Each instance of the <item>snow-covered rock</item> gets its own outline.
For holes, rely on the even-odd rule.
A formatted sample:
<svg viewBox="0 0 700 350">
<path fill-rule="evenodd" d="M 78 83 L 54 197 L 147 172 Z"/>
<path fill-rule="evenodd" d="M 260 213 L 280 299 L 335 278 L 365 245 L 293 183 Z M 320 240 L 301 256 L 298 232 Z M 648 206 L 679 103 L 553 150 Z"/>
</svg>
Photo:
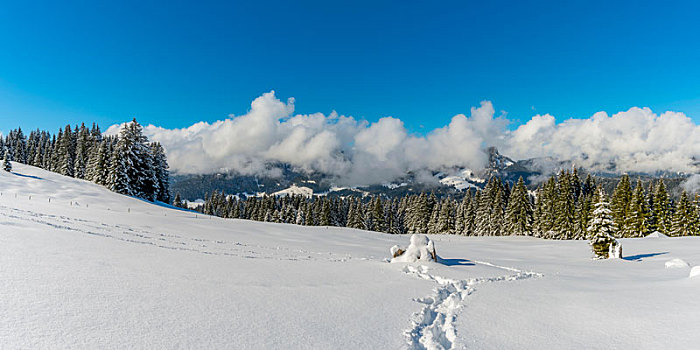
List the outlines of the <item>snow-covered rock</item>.
<svg viewBox="0 0 700 350">
<path fill-rule="evenodd" d="M 437 256 L 435 250 L 433 241 L 428 238 L 427 236 L 418 234 L 412 234 L 409 247 L 405 249 L 405 251 L 397 256 L 394 255 L 402 249 L 397 246 L 392 247 L 391 250 L 393 258 L 392 258 L 391 262 L 406 262 L 429 261 L 437 261 Z"/>
<path fill-rule="evenodd" d="M 691 270 L 689 276 L 690 278 L 699 277 L 700 277 L 700 266 L 694 266 Z"/>
<path fill-rule="evenodd" d="M 665 262 L 665 267 L 668 268 L 686 268 L 690 267 L 688 263 L 685 261 L 681 259 L 675 258 L 676 259 L 672 259 Z"/>
</svg>

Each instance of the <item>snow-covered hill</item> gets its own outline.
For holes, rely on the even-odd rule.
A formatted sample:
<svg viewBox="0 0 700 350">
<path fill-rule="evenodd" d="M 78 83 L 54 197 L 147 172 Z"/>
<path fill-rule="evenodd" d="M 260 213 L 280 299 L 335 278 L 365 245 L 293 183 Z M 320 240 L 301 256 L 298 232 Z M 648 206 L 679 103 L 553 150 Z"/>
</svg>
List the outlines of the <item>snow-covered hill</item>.
<svg viewBox="0 0 700 350">
<path fill-rule="evenodd" d="M 666 269 L 665 262 L 680 258 L 691 266 L 700 265 L 700 237 L 622 240 L 626 260 L 592 261 L 585 241 L 548 241 L 517 237 L 479 238 L 432 236 L 443 263 L 387 263 L 390 246 L 407 245 L 410 238 L 342 228 L 306 227 L 215 218 L 114 194 L 96 185 L 16 163 L 13 173 L 0 172 L 0 347 L 14 349 L 100 348 L 339 349 L 475 349 L 556 348 L 628 349 L 695 348 L 700 340 L 696 325 L 700 323 L 700 277 L 688 278 L 690 267 Z"/>
</svg>

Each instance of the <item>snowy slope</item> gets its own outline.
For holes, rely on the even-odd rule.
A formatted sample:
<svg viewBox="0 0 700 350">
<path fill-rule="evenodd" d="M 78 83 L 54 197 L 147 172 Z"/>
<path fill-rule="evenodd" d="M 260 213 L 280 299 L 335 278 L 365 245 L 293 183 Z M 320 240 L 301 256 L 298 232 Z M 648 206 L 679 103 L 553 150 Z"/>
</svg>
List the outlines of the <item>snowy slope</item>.
<svg viewBox="0 0 700 350">
<path fill-rule="evenodd" d="M 306 197 L 312 197 L 313 195 L 313 191 L 311 188 L 302 186 L 301 187 L 295 186 L 297 185 L 293 185 L 288 188 L 273 193 L 272 195 L 277 196 L 300 195 Z"/>
<path fill-rule="evenodd" d="M 695 326 L 700 323 L 700 278 L 688 279 L 690 268 L 665 269 L 665 262 L 678 257 L 693 266 L 700 265 L 700 238 L 681 238 L 622 240 L 627 261 L 592 261 L 585 241 L 562 242 L 513 237 L 497 238 L 431 237 L 444 263 L 387 263 L 390 246 L 406 246 L 410 238 L 341 228 L 307 227 L 221 219 L 156 205 L 116 194 L 90 183 L 16 164 L 14 174 L 0 172 L 0 342 L 2 348 L 60 349 L 158 348 L 311 349 L 567 348 L 621 349 L 696 348 L 700 338 Z"/>
</svg>

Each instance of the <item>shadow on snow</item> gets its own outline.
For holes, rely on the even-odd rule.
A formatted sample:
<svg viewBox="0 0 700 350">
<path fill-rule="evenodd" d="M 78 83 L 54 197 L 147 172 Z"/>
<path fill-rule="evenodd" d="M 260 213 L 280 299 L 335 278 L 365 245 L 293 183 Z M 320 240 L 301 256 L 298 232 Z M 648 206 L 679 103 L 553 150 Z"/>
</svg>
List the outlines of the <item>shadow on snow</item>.
<svg viewBox="0 0 700 350">
<path fill-rule="evenodd" d="M 661 252 L 659 253 L 653 253 L 641 254 L 625 257 L 623 257 L 624 260 L 633 261 L 642 261 L 642 259 L 655 256 L 666 254 L 668 254 L 668 252 Z"/>
<path fill-rule="evenodd" d="M 439 259 L 438 257 L 438 262 L 447 266 L 474 266 L 475 264 L 469 260 L 465 259 L 457 258 L 451 259 L 447 259 L 440 257 Z"/>
<path fill-rule="evenodd" d="M 42 178 L 35 176 L 31 175 L 27 175 L 14 172 L 11 173 L 17 176 L 29 178 L 35 179 L 42 180 Z"/>
</svg>

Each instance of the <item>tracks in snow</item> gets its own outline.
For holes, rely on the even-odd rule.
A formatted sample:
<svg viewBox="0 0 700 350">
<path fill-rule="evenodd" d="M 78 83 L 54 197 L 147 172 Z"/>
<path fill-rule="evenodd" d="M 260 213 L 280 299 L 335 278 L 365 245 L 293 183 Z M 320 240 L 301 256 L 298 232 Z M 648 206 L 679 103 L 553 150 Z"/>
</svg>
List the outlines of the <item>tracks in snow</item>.
<svg viewBox="0 0 700 350">
<path fill-rule="evenodd" d="M 412 327 L 404 331 L 407 343 L 407 348 L 411 350 L 422 350 L 455 349 L 460 347 L 456 342 L 457 336 L 454 324 L 457 314 L 463 305 L 463 301 L 475 290 L 475 286 L 484 283 L 491 283 L 505 281 L 511 281 L 542 277 L 542 274 L 524 271 L 509 267 L 496 265 L 488 262 L 473 261 L 477 264 L 498 268 L 512 272 L 511 274 L 494 277 L 478 278 L 459 280 L 435 276 L 429 272 L 429 266 L 404 266 L 404 273 L 423 279 L 432 281 L 438 284 L 431 296 L 414 299 L 423 305 L 422 309 L 412 315 Z"/>
<path fill-rule="evenodd" d="M 251 259 L 259 259 L 293 261 L 319 261 L 342 262 L 352 259 L 347 255 L 342 255 L 329 252 L 325 253 L 278 246 L 268 246 L 231 241 L 202 239 L 195 236 L 187 237 L 169 233 L 158 232 L 158 229 L 133 226 L 125 224 L 108 224 L 90 220 L 26 210 L 0 205 L 0 216 L 16 222 L 25 222 L 44 225 L 56 229 L 112 239 L 135 244 L 141 244 L 163 249 L 185 251 L 209 255 L 230 256 Z"/>
</svg>

